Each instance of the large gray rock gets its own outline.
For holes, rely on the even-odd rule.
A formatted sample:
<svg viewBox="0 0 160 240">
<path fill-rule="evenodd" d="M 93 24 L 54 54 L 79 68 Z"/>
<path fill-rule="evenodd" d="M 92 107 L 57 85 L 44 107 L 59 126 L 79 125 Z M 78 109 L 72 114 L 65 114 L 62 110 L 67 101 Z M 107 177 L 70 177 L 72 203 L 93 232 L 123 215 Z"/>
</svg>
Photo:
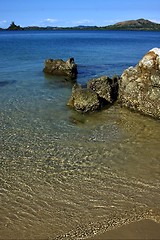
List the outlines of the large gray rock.
<svg viewBox="0 0 160 240">
<path fill-rule="evenodd" d="M 73 58 L 68 59 L 70 60 L 64 61 L 61 59 L 55 59 L 57 60 L 51 59 L 47 59 L 45 62 L 45 68 L 42 70 L 46 73 L 52 74 L 53 75 L 57 75 L 66 76 L 68 80 L 69 79 L 75 79 L 77 75 L 77 63 L 76 65 Z"/>
<path fill-rule="evenodd" d="M 90 111 L 93 111 L 99 109 L 101 105 L 98 96 L 93 90 L 85 88 L 84 87 L 83 89 L 81 84 L 75 84 L 72 89 L 72 95 L 67 104 L 67 105 L 71 107 L 77 111 L 82 113 L 86 113 Z"/>
<path fill-rule="evenodd" d="M 150 50 L 135 67 L 130 67 L 123 72 L 119 85 L 119 95 L 118 100 L 122 105 L 132 109 L 137 110 L 146 115 L 151 116 L 155 118 L 160 118 L 160 49 L 156 48 Z"/>
<path fill-rule="evenodd" d="M 118 84 L 119 76 L 116 75 L 112 77 L 112 79 L 107 76 L 103 76 L 99 78 L 97 78 L 90 80 L 87 84 L 87 88 L 90 89 L 91 89 L 97 93 L 99 97 L 105 100 L 110 103 L 113 103 L 116 99 L 117 101 L 118 89 Z"/>
</svg>

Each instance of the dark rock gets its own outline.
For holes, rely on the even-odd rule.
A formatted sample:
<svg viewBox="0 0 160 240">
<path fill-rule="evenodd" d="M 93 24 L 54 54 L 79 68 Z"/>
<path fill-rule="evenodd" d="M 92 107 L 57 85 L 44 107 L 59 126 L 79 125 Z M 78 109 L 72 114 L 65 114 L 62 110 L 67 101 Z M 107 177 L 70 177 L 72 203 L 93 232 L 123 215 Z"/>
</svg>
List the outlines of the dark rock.
<svg viewBox="0 0 160 240">
<path fill-rule="evenodd" d="M 83 89 L 81 84 L 75 84 L 72 89 L 72 95 L 67 104 L 69 106 L 73 108 L 77 111 L 84 113 L 91 111 L 93 111 L 99 109 L 101 105 L 100 101 L 97 94 L 92 90 L 90 89 L 84 88 Z"/>
<path fill-rule="evenodd" d="M 130 67 L 124 71 L 121 77 L 119 85 L 119 95 L 118 100 L 122 105 L 132 109 L 137 110 L 146 115 L 151 116 L 155 118 L 160 118 L 160 49 L 156 48 L 150 50 L 135 67 Z"/>
<path fill-rule="evenodd" d="M 68 59 L 70 60 L 64 61 L 61 59 L 57 59 L 55 60 L 51 59 L 47 59 L 45 62 L 45 68 L 42 70 L 46 73 L 53 74 L 51 75 L 56 75 L 65 76 L 66 78 L 66 80 L 71 80 L 76 78 L 78 72 L 77 71 L 77 63 L 76 65 L 73 58 Z"/>
<path fill-rule="evenodd" d="M 118 91 L 118 84 L 119 76 L 116 75 L 112 77 L 112 79 L 107 76 L 103 76 L 99 78 L 97 78 L 90 80 L 87 84 L 87 88 L 90 89 L 91 89 L 97 93 L 99 97 L 105 100 L 110 103 L 113 103 L 116 99 L 117 101 Z"/>
</svg>

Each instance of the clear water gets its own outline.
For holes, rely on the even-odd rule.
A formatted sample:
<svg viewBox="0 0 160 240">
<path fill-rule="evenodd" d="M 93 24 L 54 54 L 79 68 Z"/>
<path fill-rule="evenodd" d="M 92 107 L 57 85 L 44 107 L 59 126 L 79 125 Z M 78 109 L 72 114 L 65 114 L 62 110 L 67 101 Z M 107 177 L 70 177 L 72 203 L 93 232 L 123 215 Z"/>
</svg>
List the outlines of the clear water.
<svg viewBox="0 0 160 240">
<path fill-rule="evenodd" d="M 141 58 L 153 47 L 160 47 L 160 32 L 68 31 L 28 31 L 26 32 L 0 32 L 0 239 L 82 239 L 95 233 L 110 229 L 133 221 L 150 218 L 160 223 L 160 121 L 149 118 L 122 108 L 116 104 L 101 111 L 86 115 L 81 115 L 69 109 L 66 104 L 71 95 L 72 83 L 63 82 L 63 79 L 44 75 L 43 70 L 45 59 L 52 58 L 66 60 L 73 56 L 78 66 L 78 76 L 77 81 L 85 85 L 90 79 L 104 75 L 111 76 L 115 74 L 121 75 L 124 69 L 132 65 L 136 65 Z"/>
</svg>

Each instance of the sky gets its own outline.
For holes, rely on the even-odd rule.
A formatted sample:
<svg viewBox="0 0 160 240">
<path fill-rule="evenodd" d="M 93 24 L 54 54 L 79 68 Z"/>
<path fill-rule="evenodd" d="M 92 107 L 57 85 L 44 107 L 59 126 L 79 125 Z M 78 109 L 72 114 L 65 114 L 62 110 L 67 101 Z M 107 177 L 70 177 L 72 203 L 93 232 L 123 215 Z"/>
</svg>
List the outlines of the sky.
<svg viewBox="0 0 160 240">
<path fill-rule="evenodd" d="M 0 28 L 7 28 L 13 20 L 17 26 L 18 25 L 23 27 L 28 26 L 53 26 L 57 27 L 76 26 L 82 25 L 89 26 L 105 26 L 114 24 L 118 22 L 129 20 L 135 20 L 141 18 L 147 19 L 155 22 L 160 23 L 160 0 L 95 0 L 0 0 Z"/>
</svg>

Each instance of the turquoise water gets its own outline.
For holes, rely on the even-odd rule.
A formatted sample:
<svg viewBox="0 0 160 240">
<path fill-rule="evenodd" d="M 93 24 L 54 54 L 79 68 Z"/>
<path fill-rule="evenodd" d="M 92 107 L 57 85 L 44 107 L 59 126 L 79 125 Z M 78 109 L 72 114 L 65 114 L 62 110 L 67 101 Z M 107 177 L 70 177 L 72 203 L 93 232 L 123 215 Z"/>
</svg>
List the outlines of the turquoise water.
<svg viewBox="0 0 160 240">
<path fill-rule="evenodd" d="M 0 239 L 75 239 L 90 236 L 94 233 L 113 228 L 136 220 L 148 218 L 160 222 L 160 195 L 159 191 L 160 183 L 160 122 L 129 111 L 120 107 L 116 104 L 101 111 L 86 115 L 81 115 L 69 109 L 66 105 L 71 95 L 72 83 L 63 82 L 61 78 L 47 76 L 42 72 L 45 59 L 51 58 L 67 60 L 73 56 L 78 66 L 78 73 L 77 81 L 85 85 L 90 79 L 104 75 L 112 76 L 116 74 L 121 75 L 123 71 L 131 65 L 135 66 L 142 57 L 153 47 L 160 47 L 160 32 L 68 31 L 27 31 L 25 32 L 0 32 L 0 167 Z"/>
</svg>

